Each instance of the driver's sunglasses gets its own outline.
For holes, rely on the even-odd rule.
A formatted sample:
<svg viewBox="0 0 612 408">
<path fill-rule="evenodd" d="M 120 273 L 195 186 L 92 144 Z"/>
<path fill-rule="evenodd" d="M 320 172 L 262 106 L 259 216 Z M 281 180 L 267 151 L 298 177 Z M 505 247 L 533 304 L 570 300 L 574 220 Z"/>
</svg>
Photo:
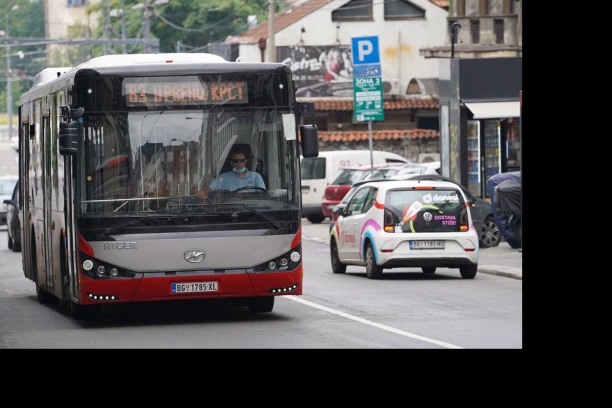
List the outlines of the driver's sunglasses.
<svg viewBox="0 0 612 408">
<path fill-rule="evenodd" d="M 236 163 L 242 163 L 246 162 L 246 159 L 231 159 L 230 162 L 235 164 Z"/>
</svg>

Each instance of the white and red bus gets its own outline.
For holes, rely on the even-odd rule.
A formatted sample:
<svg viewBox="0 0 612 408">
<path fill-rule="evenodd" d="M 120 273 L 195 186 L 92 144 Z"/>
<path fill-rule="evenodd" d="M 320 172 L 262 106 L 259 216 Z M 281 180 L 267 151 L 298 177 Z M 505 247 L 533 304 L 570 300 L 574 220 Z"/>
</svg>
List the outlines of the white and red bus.
<svg viewBox="0 0 612 408">
<path fill-rule="evenodd" d="M 176 54 L 103 55 L 71 68 L 47 68 L 37 75 L 33 87 L 21 97 L 19 113 L 22 251 L 24 275 L 36 283 L 37 298 L 42 302 L 56 299 L 69 306 L 74 318 L 83 318 L 106 303 L 225 298 L 243 302 L 254 312 L 272 312 L 276 295 L 302 295 L 300 154 L 307 158 L 318 156 L 317 128 L 313 125 L 296 126 L 299 115 L 314 115 L 313 104 L 296 103 L 291 70 L 285 64 L 230 62 L 211 54 Z M 245 152 L 249 171 L 262 174 L 266 188 L 214 191 L 203 198 L 194 194 L 226 170 L 229 149 L 239 144 Z"/>
</svg>

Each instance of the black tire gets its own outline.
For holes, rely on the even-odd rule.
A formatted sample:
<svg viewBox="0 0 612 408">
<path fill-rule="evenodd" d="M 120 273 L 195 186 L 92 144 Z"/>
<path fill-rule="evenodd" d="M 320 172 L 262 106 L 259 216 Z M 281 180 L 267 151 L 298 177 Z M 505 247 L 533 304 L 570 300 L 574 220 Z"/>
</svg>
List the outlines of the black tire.
<svg viewBox="0 0 612 408">
<path fill-rule="evenodd" d="M 314 224 L 318 224 L 323 222 L 325 218 L 325 216 L 323 215 L 308 215 L 310 216 L 306 216 L 307 220 L 312 223 Z"/>
<path fill-rule="evenodd" d="M 332 269 L 333 273 L 338 274 L 344 274 L 346 271 L 346 265 L 342 263 L 339 258 L 337 246 L 335 239 L 332 238 L 330 244 L 330 252 Z"/>
<path fill-rule="evenodd" d="M 8 238 L 7 239 L 7 243 L 8 249 L 13 249 L 13 241 L 10 237 L 9 235 L 8 237 L 8 231 L 7 234 Z"/>
<path fill-rule="evenodd" d="M 250 312 L 255 313 L 265 313 L 270 312 L 273 310 L 275 298 L 274 296 L 269 296 L 267 297 L 258 297 L 249 299 L 247 305 Z"/>
<path fill-rule="evenodd" d="M 435 273 L 436 269 L 436 267 L 422 267 L 422 272 L 426 274 L 431 274 Z"/>
<path fill-rule="evenodd" d="M 365 252 L 366 270 L 366 274 L 369 279 L 381 279 L 383 272 L 383 268 L 379 266 L 375 263 L 374 251 L 371 243 L 368 241 L 366 244 Z"/>
<path fill-rule="evenodd" d="M 21 252 L 21 246 L 20 242 L 13 241 L 13 249 L 12 247 L 13 252 Z"/>
<path fill-rule="evenodd" d="M 489 248 L 498 246 L 501 241 L 501 232 L 495 221 L 493 216 L 487 216 L 482 225 L 479 238 L 481 248 Z"/>
<path fill-rule="evenodd" d="M 465 279 L 472 279 L 476 276 L 478 267 L 477 263 L 476 265 L 464 265 L 460 266 L 460 273 L 462 278 Z"/>
<path fill-rule="evenodd" d="M 522 248 L 522 221 L 520 218 L 517 223 L 514 226 L 514 233 L 518 244 L 518 248 Z"/>
</svg>

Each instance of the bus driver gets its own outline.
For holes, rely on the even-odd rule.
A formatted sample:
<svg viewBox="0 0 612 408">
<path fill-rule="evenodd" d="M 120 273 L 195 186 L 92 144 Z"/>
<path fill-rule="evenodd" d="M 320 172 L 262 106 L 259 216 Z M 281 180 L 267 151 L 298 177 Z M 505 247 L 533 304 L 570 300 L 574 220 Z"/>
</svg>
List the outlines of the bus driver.
<svg viewBox="0 0 612 408">
<path fill-rule="evenodd" d="M 238 147 L 233 147 L 229 155 L 229 162 L 233 168 L 229 171 L 222 173 L 207 186 L 203 188 L 195 194 L 200 198 L 204 198 L 210 191 L 219 189 L 232 191 L 239 188 L 253 186 L 265 189 L 266 187 L 260 174 L 256 172 L 249 171 L 247 168 L 247 160 L 245 153 Z"/>
</svg>

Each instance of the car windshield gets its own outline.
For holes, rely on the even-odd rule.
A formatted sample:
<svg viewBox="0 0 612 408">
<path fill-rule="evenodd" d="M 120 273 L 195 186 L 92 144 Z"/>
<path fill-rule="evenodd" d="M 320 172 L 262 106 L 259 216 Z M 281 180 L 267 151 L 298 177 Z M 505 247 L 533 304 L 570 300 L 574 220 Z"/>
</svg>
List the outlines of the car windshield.
<svg viewBox="0 0 612 408">
<path fill-rule="evenodd" d="M 359 181 L 364 177 L 366 173 L 370 173 L 370 171 L 368 170 L 345 169 L 340 171 L 336 178 L 331 182 L 331 185 L 352 185 L 358 181 Z"/>
<path fill-rule="evenodd" d="M 326 157 L 319 157 L 315 158 L 303 158 L 301 161 L 301 180 L 323 179 L 326 177 L 326 173 L 325 169 L 326 163 Z"/>
<path fill-rule="evenodd" d="M 427 167 L 423 166 L 407 166 L 407 167 L 400 168 L 396 174 L 423 174 L 427 171 Z"/>
<path fill-rule="evenodd" d="M 395 231 L 416 233 L 423 232 L 455 232 L 467 230 L 468 224 L 468 215 L 466 205 L 462 195 L 457 189 L 436 189 L 424 190 L 402 189 L 387 190 L 385 201 L 385 224 L 395 225 Z"/>
<path fill-rule="evenodd" d="M 0 180 L 0 195 L 11 195 L 13 192 L 14 188 L 17 183 L 17 178 L 13 179 L 8 179 Z"/>
<path fill-rule="evenodd" d="M 367 172 L 362 178 L 362 180 L 375 179 L 384 178 L 388 178 L 396 174 L 399 170 L 399 168 L 391 168 L 383 169 L 385 168 L 381 169 L 377 169 L 373 171 L 375 172 Z"/>
</svg>

